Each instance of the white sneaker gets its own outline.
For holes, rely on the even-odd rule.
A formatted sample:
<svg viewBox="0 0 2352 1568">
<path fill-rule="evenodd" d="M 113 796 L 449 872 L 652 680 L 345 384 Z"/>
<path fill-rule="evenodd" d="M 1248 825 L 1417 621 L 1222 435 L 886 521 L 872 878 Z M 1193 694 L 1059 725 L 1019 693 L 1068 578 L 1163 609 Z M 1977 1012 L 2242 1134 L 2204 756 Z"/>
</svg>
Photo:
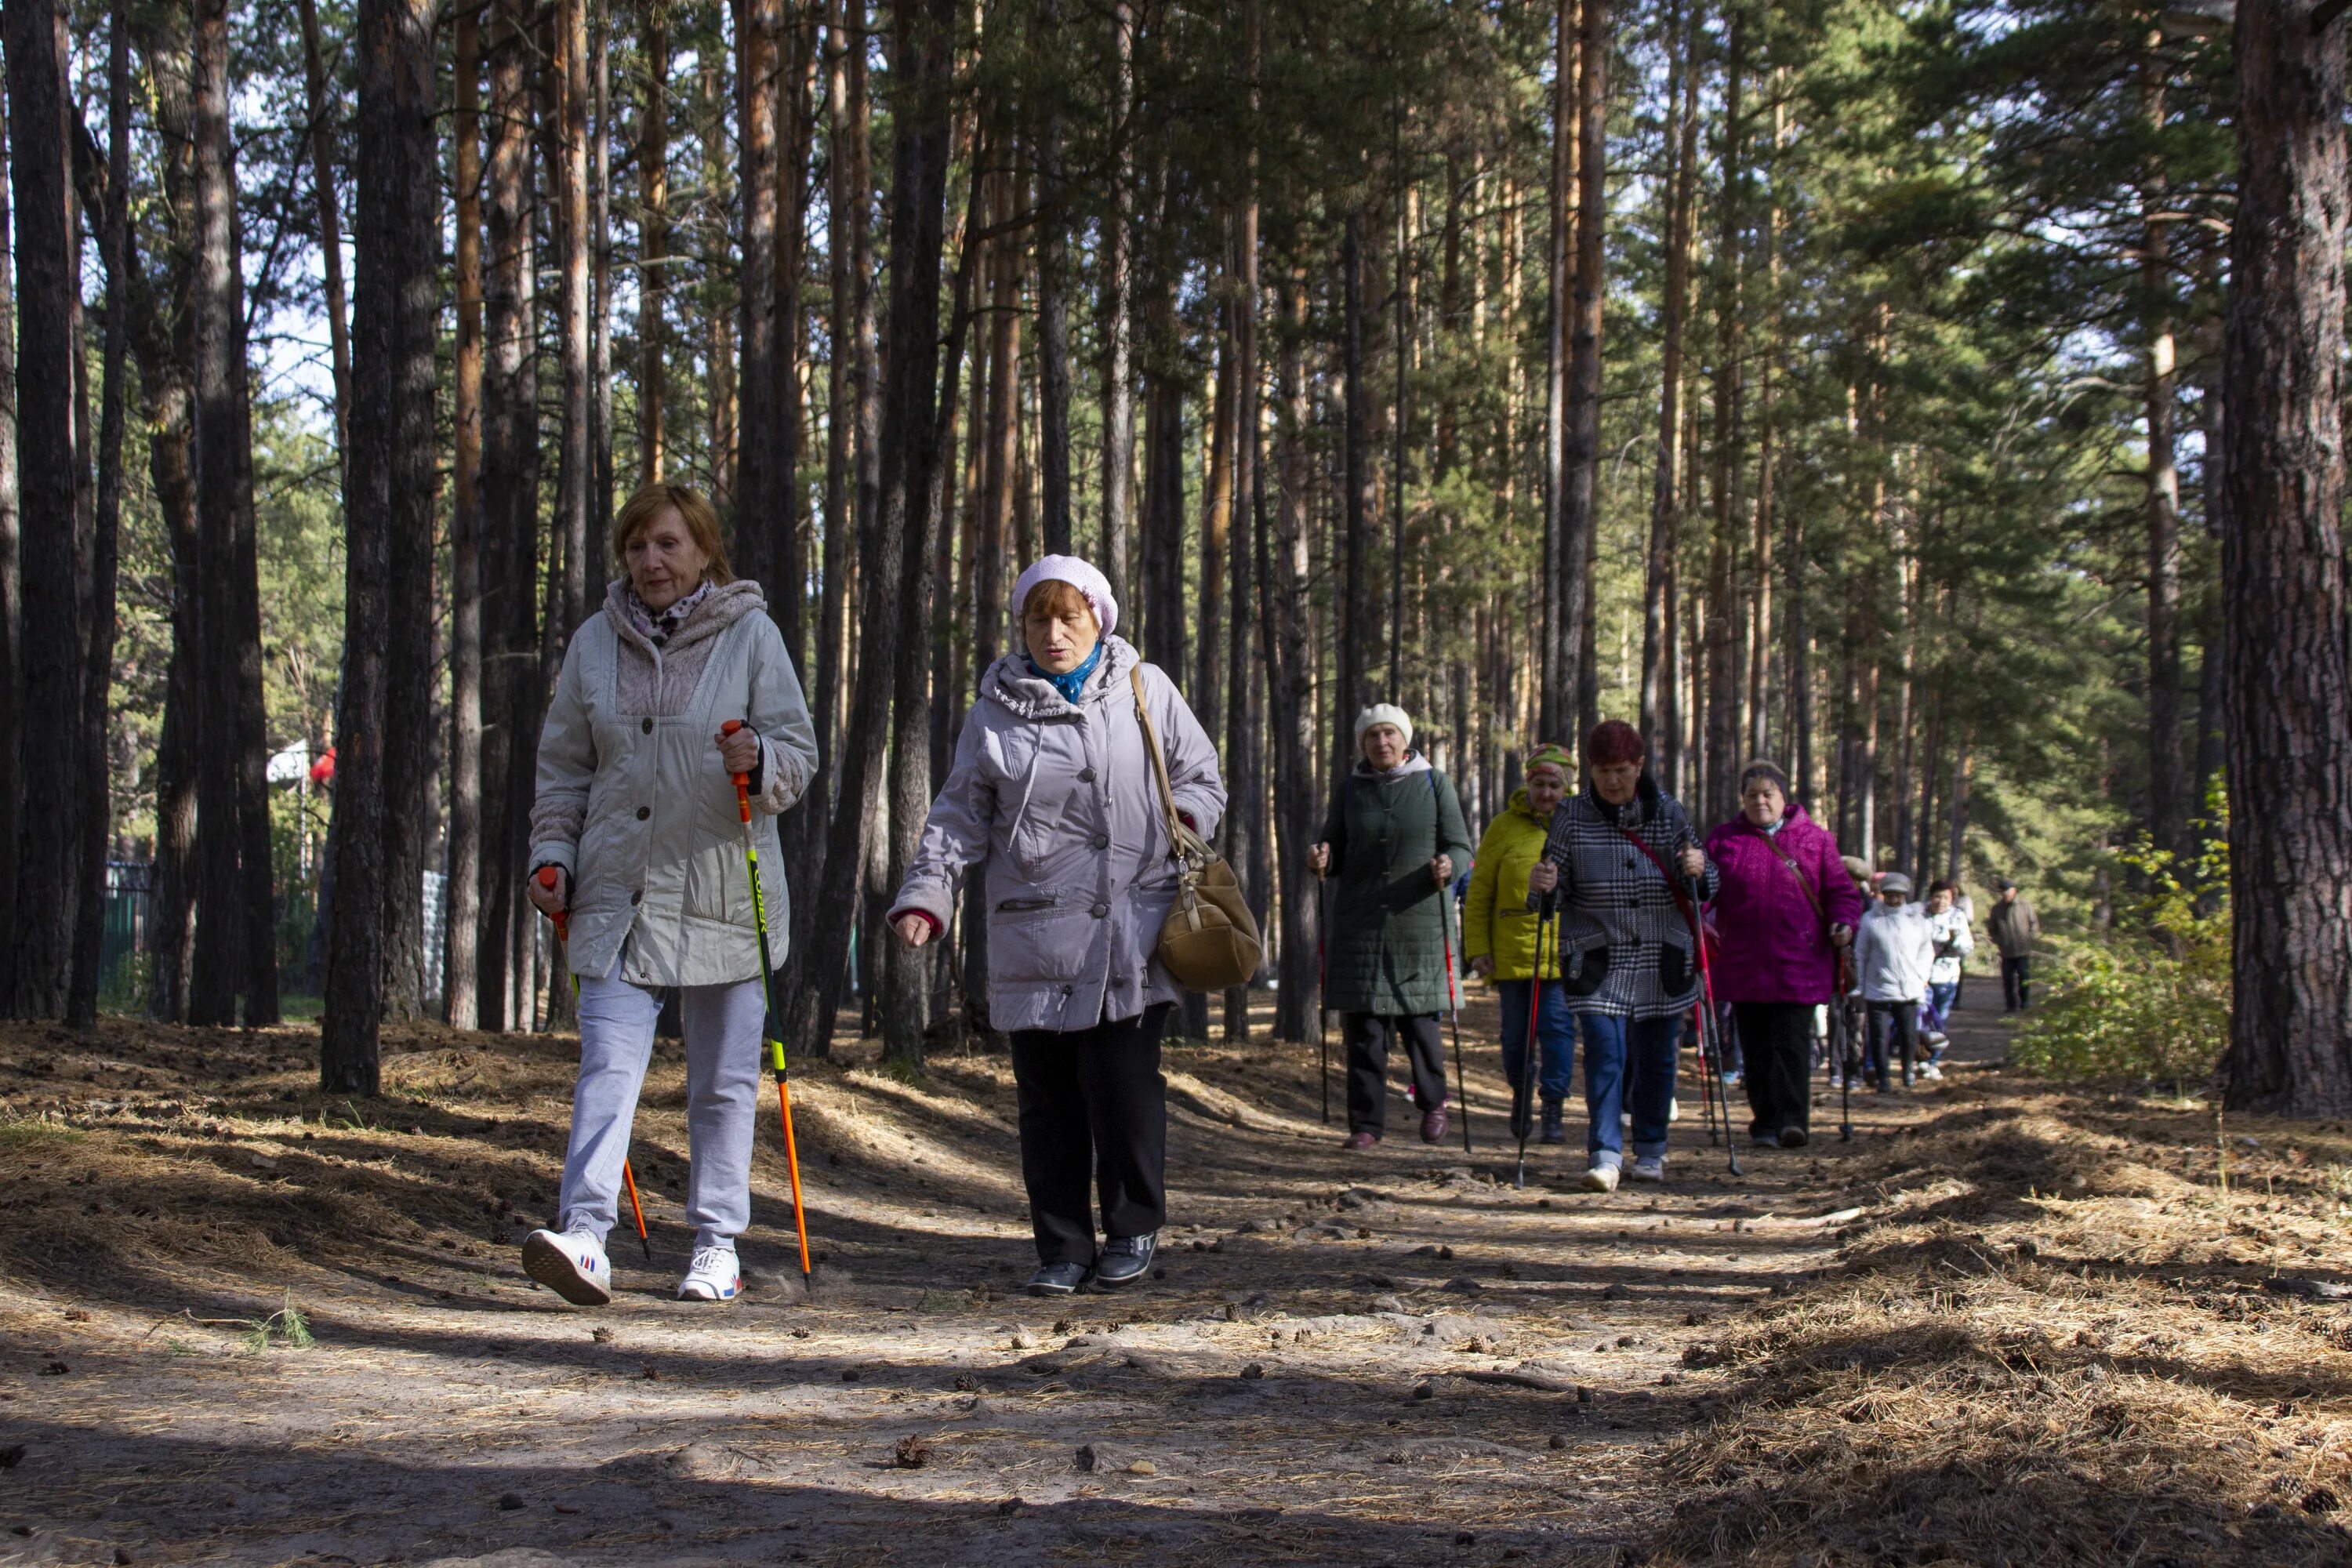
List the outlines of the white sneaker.
<svg viewBox="0 0 2352 1568">
<path fill-rule="evenodd" d="M 1633 1162 L 1628 1175 L 1632 1181 L 1656 1183 L 1664 1181 L 1664 1161 L 1663 1156 L 1654 1157 L 1638 1157 Z"/>
<path fill-rule="evenodd" d="M 723 1301 L 731 1300 L 740 1292 L 741 1281 L 737 1252 L 732 1246 L 708 1245 L 696 1247 L 689 1268 L 678 1286 L 677 1296 L 680 1300 Z"/>
<path fill-rule="evenodd" d="M 1945 1077 L 1938 1066 L 1932 1062 L 1922 1064 L 1919 1069 L 1919 1076 L 1925 1079 L 1940 1080 Z"/>
<path fill-rule="evenodd" d="M 1584 1190 L 1601 1193 L 1613 1193 L 1619 1185 L 1620 1171 L 1615 1165 L 1597 1163 L 1589 1168 L 1581 1181 Z"/>
<path fill-rule="evenodd" d="M 525 1272 L 573 1305 L 602 1306 L 612 1301 L 611 1268 L 602 1239 L 582 1228 L 561 1232 L 542 1228 L 533 1231 L 521 1246 Z"/>
</svg>

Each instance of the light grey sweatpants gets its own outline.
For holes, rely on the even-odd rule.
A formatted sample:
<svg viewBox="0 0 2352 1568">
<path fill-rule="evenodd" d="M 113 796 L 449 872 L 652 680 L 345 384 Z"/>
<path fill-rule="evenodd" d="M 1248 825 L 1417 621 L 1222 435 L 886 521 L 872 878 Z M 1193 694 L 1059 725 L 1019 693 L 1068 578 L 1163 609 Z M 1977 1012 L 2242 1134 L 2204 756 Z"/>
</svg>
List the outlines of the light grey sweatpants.
<svg viewBox="0 0 2352 1568">
<path fill-rule="evenodd" d="M 763 1004 L 757 978 L 733 984 L 679 987 L 688 1068 L 689 1166 L 686 1213 L 697 1228 L 696 1246 L 731 1242 L 750 1220 L 749 1178 L 759 1096 Z M 582 1057 L 559 1208 L 561 1229 L 583 1228 L 602 1237 L 616 1225 L 630 1131 L 650 1058 L 661 994 L 617 978 L 582 978 L 578 1006 Z"/>
</svg>

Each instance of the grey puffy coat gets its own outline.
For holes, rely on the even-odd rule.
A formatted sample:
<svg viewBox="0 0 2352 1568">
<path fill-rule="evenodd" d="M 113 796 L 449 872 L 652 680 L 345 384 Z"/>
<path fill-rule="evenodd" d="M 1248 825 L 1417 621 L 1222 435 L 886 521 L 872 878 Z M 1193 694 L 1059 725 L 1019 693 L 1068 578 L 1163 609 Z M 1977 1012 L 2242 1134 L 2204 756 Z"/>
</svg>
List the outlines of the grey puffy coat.
<svg viewBox="0 0 2352 1568">
<path fill-rule="evenodd" d="M 1176 889 L 1175 868 L 1128 676 L 1140 657 L 1125 640 L 1112 636 L 1075 706 L 1013 652 L 990 665 L 959 736 L 952 768 L 934 804 L 892 913 L 923 912 L 945 931 L 962 871 L 984 860 L 988 929 L 990 1022 L 998 1029 L 1076 1030 L 1137 1016 L 1152 1004 L 1178 999 L 1181 990 L 1151 954 Z M 1204 837 L 1213 835 L 1226 801 L 1214 749 L 1175 687 L 1155 666 L 1142 663 L 1142 679 L 1178 807 Z"/>
<path fill-rule="evenodd" d="M 575 975 L 605 976 L 627 943 L 620 977 L 644 986 L 723 984 L 757 977 L 761 968 L 737 795 L 713 740 L 727 719 L 740 718 L 761 736 L 763 757 L 753 809 L 772 965 L 785 960 L 790 906 L 774 819 L 802 794 L 815 763 L 814 734 L 796 673 L 757 583 L 742 580 L 719 587 L 659 648 L 629 624 L 621 584 L 572 639 L 543 726 L 539 752 L 531 864 L 562 866 L 571 880 L 569 966 Z"/>
</svg>

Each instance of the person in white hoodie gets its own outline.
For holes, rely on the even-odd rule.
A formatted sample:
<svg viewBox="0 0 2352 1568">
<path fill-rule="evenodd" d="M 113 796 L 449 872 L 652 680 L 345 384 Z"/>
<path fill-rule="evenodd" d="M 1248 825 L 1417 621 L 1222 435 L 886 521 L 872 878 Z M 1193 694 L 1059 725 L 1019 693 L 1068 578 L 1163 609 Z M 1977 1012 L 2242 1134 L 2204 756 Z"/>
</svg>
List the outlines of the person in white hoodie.
<svg viewBox="0 0 2352 1568">
<path fill-rule="evenodd" d="M 1912 883 L 1906 875 L 1889 871 L 1879 879 L 1879 902 L 1864 912 L 1855 936 L 1853 952 L 1859 987 L 1867 1006 L 1871 1034 L 1877 1037 L 1883 1017 L 1893 1033 L 1877 1055 L 1877 1092 L 1889 1093 L 1892 1047 L 1901 1051 L 1903 1083 L 1907 1089 L 1913 1084 L 1918 1044 L 1918 1013 L 1936 956 L 1936 937 L 1924 909 L 1911 903 Z"/>
<path fill-rule="evenodd" d="M 1919 1070 L 1922 1078 L 1941 1079 L 1940 1063 L 1949 1047 L 1949 1016 L 1957 1003 L 1965 958 L 1973 951 L 1973 936 L 1969 915 L 1956 901 L 1956 886 L 1946 879 L 1930 883 L 1926 908 L 1927 920 L 1934 939 L 1934 961 L 1928 974 L 1927 1002 L 1922 1016 L 1931 1054 Z"/>
</svg>

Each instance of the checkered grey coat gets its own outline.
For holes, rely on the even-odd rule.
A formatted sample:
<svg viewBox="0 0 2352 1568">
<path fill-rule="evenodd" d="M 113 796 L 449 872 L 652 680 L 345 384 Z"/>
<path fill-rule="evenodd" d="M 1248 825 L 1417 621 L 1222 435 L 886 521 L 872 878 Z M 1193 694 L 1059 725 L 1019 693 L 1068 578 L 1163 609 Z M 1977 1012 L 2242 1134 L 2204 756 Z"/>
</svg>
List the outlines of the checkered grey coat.
<svg viewBox="0 0 2352 1568">
<path fill-rule="evenodd" d="M 1698 842 L 1683 807 L 1643 773 L 1633 800 L 1618 808 L 1601 802 L 1590 783 L 1555 811 L 1543 857 L 1562 868 L 1557 930 L 1571 1011 L 1639 1019 L 1670 1016 L 1688 1008 L 1696 998 L 1699 981 L 1689 925 L 1658 867 L 1629 842 L 1618 825 L 1633 830 L 1670 869 L 1684 848 Z M 1719 875 L 1711 862 L 1702 879 L 1702 895 L 1712 899 Z"/>
</svg>

